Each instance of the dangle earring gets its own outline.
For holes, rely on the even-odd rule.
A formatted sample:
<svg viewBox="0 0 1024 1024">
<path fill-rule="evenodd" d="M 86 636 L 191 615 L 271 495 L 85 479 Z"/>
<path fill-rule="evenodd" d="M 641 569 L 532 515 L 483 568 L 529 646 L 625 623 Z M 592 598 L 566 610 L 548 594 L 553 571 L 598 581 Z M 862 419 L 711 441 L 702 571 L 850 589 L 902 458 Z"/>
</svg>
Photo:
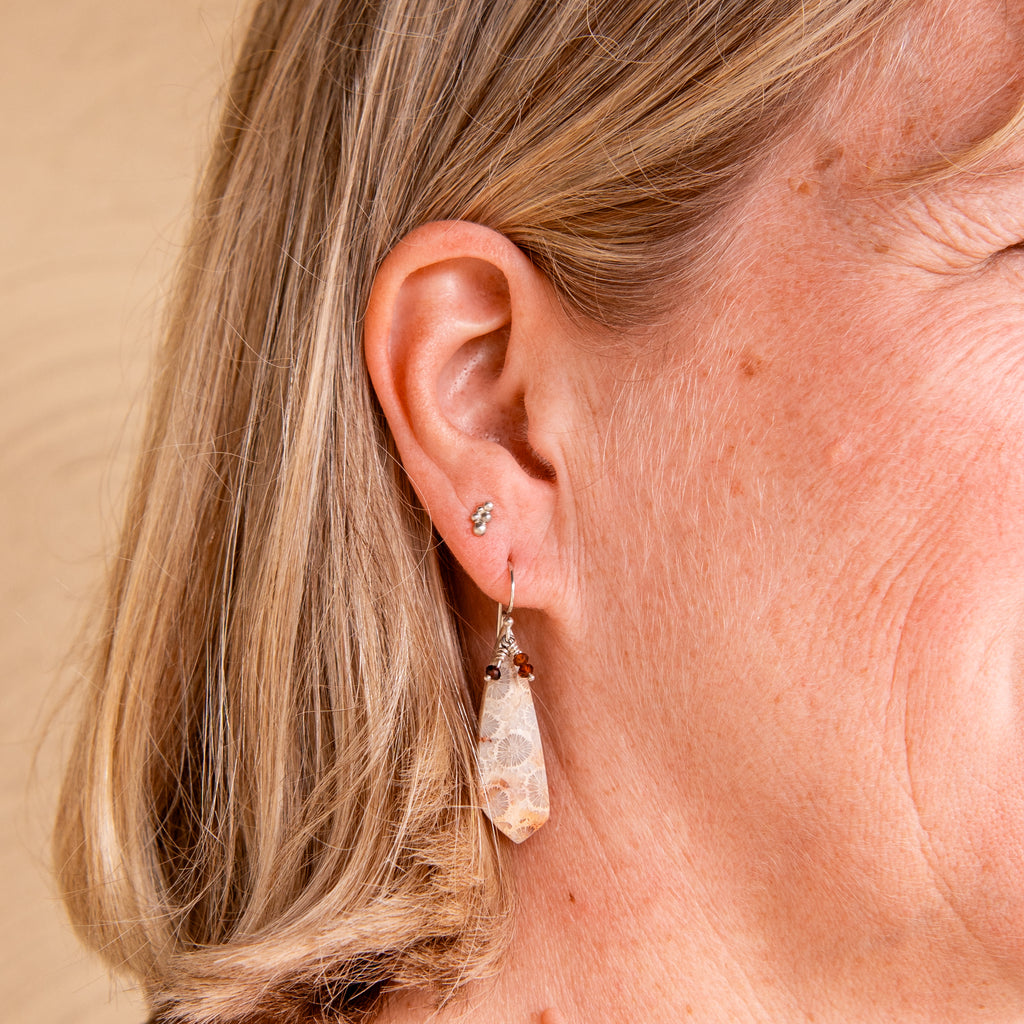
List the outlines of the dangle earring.
<svg viewBox="0 0 1024 1024">
<path fill-rule="evenodd" d="M 510 562 L 510 600 L 506 609 L 499 602 L 496 645 L 491 660 L 485 671 L 486 687 L 479 720 L 477 756 L 480 791 L 484 810 L 495 826 L 516 843 L 521 843 L 546 822 L 549 816 L 548 787 L 542 746 L 530 685 L 534 681 L 533 668 L 526 654 L 520 650 L 512 629 L 515 588 L 514 574 Z"/>
</svg>

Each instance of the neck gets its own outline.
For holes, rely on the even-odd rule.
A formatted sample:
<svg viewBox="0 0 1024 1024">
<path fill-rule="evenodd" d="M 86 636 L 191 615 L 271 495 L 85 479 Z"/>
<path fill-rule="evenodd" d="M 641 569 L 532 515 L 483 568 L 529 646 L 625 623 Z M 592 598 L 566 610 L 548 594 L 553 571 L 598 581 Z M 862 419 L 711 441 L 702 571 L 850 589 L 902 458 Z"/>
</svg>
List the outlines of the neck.
<svg viewBox="0 0 1024 1024">
<path fill-rule="evenodd" d="M 678 1024 L 679 1020 L 746 1022 L 803 1021 L 805 1016 L 782 986 L 771 992 L 752 981 L 747 968 L 754 963 L 763 977 L 762 936 L 748 934 L 744 922 L 726 912 L 735 902 L 727 884 L 718 884 L 711 865 L 700 863 L 690 839 L 691 826 L 660 804 L 671 788 L 641 778 L 633 746 L 621 724 L 617 740 L 583 755 L 549 732 L 545 739 L 552 795 L 552 821 L 509 855 L 516 883 L 518 913 L 507 967 L 493 983 L 480 986 L 467 1006 L 466 1021 L 532 1022 L 545 1008 L 556 1008 L 566 1022 L 640 1020 L 653 1024 Z M 594 735 L 609 736 L 602 726 Z"/>
</svg>

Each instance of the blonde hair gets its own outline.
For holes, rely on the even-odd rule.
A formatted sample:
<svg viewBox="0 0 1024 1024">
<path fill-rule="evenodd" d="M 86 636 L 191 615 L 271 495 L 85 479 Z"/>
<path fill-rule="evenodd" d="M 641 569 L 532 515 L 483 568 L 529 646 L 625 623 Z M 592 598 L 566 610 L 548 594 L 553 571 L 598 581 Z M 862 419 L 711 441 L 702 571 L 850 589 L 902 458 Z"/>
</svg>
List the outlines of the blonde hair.
<svg viewBox="0 0 1024 1024">
<path fill-rule="evenodd" d="M 444 995 L 494 969 L 504 945 L 509 896 L 494 842 L 474 799 L 473 706 L 443 560 L 428 519 L 407 484 L 363 367 L 360 324 L 375 270 L 398 239 L 425 221 L 455 217 L 481 222 L 513 239 L 557 286 L 569 310 L 611 327 L 644 323 L 667 286 L 708 263 L 710 229 L 775 133 L 806 107 L 811 87 L 900 4 L 884 0 L 442 0 L 264 0 L 258 4 L 234 74 L 169 315 L 148 424 L 95 644 L 85 711 L 67 773 L 54 841 L 63 892 L 77 930 L 116 969 L 134 977 L 164 1020 L 195 1021 L 356 1019 L 387 988 L 424 983 Z"/>
</svg>

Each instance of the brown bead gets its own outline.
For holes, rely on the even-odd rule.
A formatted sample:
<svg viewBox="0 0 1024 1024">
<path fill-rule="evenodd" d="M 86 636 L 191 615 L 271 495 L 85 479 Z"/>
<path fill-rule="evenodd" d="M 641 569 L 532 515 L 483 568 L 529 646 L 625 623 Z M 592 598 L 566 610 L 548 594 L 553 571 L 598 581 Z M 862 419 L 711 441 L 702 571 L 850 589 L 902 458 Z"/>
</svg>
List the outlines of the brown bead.
<svg viewBox="0 0 1024 1024">
<path fill-rule="evenodd" d="M 528 657 L 524 652 L 519 652 L 514 656 L 513 661 L 514 665 L 518 667 L 528 662 Z"/>
<path fill-rule="evenodd" d="M 519 677 L 528 678 L 533 675 L 533 666 L 528 663 L 524 663 L 519 668 Z"/>
<path fill-rule="evenodd" d="M 498 667 L 494 665 L 488 665 L 485 671 L 485 677 L 491 680 L 498 680 L 500 677 L 500 671 Z"/>
</svg>

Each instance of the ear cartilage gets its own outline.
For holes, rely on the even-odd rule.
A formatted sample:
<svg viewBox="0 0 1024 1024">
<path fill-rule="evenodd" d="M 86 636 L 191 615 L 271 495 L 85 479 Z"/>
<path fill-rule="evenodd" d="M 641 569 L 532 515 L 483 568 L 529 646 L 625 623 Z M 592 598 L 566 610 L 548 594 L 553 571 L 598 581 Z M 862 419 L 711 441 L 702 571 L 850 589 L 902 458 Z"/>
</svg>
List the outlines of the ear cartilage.
<svg viewBox="0 0 1024 1024">
<path fill-rule="evenodd" d="M 478 537 L 484 535 L 486 531 L 487 525 L 491 520 L 494 506 L 492 502 L 488 501 L 478 506 L 470 516 L 473 534 Z"/>
</svg>

